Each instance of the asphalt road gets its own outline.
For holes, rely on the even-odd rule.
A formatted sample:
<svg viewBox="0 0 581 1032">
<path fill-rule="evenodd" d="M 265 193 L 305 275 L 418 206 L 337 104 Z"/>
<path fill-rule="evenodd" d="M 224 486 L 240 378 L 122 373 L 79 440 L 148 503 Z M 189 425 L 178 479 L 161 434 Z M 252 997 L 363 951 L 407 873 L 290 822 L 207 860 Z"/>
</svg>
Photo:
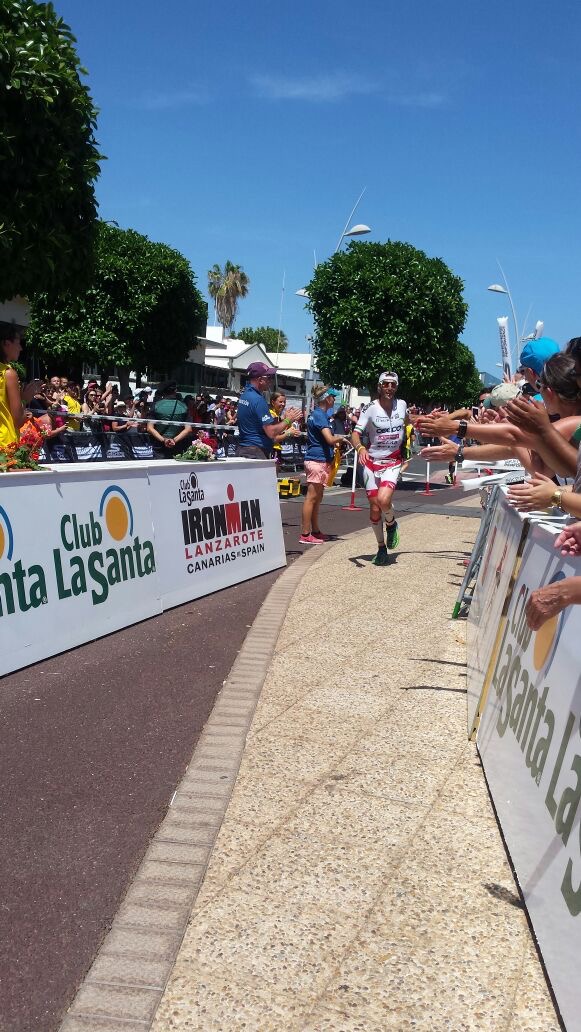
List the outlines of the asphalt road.
<svg viewBox="0 0 581 1032">
<path fill-rule="evenodd" d="M 185 770 L 217 694 L 259 608 L 280 570 L 174 609 L 165 614 L 3 678 L 0 696 L 0 774 L 2 786 L 0 982 L 0 1032 L 51 1032 L 56 1029 L 85 974 Z M 325 532 L 340 535 L 368 526 L 366 503 L 360 512 L 343 511 L 350 493 L 335 489 L 326 493 L 321 523 Z M 413 484 L 405 485 L 398 498 L 399 514 L 421 510 L 453 513 L 460 492 L 449 489 L 424 497 Z M 300 499 L 280 505 L 289 564 L 308 546 L 299 545 Z"/>
</svg>

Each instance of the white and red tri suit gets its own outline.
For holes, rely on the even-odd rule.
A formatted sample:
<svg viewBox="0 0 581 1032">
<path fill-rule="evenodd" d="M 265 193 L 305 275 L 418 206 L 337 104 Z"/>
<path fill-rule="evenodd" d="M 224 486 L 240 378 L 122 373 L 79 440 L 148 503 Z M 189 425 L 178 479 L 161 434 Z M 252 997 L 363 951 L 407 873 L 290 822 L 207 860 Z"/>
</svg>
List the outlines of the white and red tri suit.
<svg viewBox="0 0 581 1032">
<path fill-rule="evenodd" d="M 362 464 L 365 489 L 369 498 L 376 497 L 381 486 L 396 487 L 403 461 L 402 448 L 405 436 L 405 426 L 407 407 L 405 401 L 393 398 L 391 414 L 386 411 L 379 401 L 372 402 L 361 414 L 354 429 L 359 434 L 366 433 L 370 442 L 368 450 L 369 458 Z"/>
</svg>

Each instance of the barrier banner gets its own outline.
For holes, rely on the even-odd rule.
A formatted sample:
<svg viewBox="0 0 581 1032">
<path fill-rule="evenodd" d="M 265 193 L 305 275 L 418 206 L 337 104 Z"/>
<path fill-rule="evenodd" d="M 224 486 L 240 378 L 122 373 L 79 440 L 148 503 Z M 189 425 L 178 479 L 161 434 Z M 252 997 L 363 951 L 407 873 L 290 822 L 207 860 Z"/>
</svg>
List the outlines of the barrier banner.
<svg viewBox="0 0 581 1032">
<path fill-rule="evenodd" d="M 88 432 L 68 433 L 65 436 L 69 437 L 74 449 L 76 460 L 80 462 L 103 461 L 103 452 L 102 435 L 99 436 L 89 430 Z"/>
<path fill-rule="evenodd" d="M 581 764 L 581 679 L 578 644 L 581 637 L 581 606 L 569 606 L 534 633 L 527 625 L 525 611 L 531 592 L 565 577 L 581 574 L 581 560 L 564 560 L 554 549 L 555 536 L 547 526 L 530 526 L 521 564 L 512 593 L 477 738 L 477 744 L 496 811 L 562 1017 L 569 1032 L 581 1029 L 581 982 L 579 978 L 579 957 L 581 953 L 581 844 L 580 840 Z"/>
<path fill-rule="evenodd" d="M 131 457 L 137 460 L 153 460 L 153 450 L 152 439 L 150 435 L 146 433 L 141 433 L 128 431 L 127 435 L 131 451 Z"/>
<path fill-rule="evenodd" d="M 153 460 L 152 439 L 149 434 L 136 431 L 106 432 L 98 430 L 66 431 L 58 437 L 46 441 L 41 451 L 41 461 L 49 464 L 79 462 L 125 461 L 129 459 L 144 460 Z"/>
<path fill-rule="evenodd" d="M 156 535 L 160 593 L 165 608 L 256 576 L 286 564 L 274 461 L 255 461 L 250 468 L 246 460 L 239 459 L 229 463 L 226 473 L 223 463 L 192 464 L 175 462 L 171 470 L 149 466 L 152 512 Z"/>
<path fill-rule="evenodd" d="M 61 476 L 60 472 L 6 474 L 0 507 L 0 673 L 4 674 L 161 612 L 157 576 L 147 470 L 124 471 L 122 479 L 115 479 L 107 472 L 85 470 Z"/>
<path fill-rule="evenodd" d="M 58 469 L 5 474 L 0 500 L 0 676 L 162 612 L 168 608 L 286 565 L 274 462 L 238 459 L 220 463 L 194 464 L 163 460 L 153 463 L 72 464 Z"/>
<path fill-rule="evenodd" d="M 494 648 L 506 598 L 520 546 L 526 533 L 526 526 L 522 519 L 508 503 L 502 490 L 497 487 L 489 504 L 495 506 L 489 526 L 477 580 L 469 610 L 467 625 L 467 729 L 470 737 L 477 721 L 479 702 L 487 683 L 487 674 L 493 656 Z"/>
</svg>

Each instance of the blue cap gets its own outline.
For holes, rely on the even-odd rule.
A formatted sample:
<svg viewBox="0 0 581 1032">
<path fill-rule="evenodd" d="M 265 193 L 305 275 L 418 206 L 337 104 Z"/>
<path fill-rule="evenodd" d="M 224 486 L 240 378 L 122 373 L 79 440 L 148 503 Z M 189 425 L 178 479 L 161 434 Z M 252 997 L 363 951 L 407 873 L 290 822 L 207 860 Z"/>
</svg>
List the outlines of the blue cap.
<svg viewBox="0 0 581 1032">
<path fill-rule="evenodd" d="M 529 367 L 540 376 L 546 361 L 554 355 L 560 352 L 560 347 L 555 341 L 547 337 L 543 337 L 527 342 L 520 355 L 520 368 Z"/>
</svg>

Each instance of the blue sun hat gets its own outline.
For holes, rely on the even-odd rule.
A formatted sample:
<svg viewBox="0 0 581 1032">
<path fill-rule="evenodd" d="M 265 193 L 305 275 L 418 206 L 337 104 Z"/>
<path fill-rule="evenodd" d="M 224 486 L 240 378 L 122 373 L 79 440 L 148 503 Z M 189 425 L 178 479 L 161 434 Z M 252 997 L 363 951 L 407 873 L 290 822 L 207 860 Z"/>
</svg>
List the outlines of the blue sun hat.
<svg viewBox="0 0 581 1032">
<path fill-rule="evenodd" d="M 556 354 L 560 352 L 560 347 L 555 341 L 547 337 L 542 337 L 527 342 L 520 355 L 519 373 L 525 367 L 531 368 L 538 375 L 540 375 L 547 360 Z"/>
</svg>

